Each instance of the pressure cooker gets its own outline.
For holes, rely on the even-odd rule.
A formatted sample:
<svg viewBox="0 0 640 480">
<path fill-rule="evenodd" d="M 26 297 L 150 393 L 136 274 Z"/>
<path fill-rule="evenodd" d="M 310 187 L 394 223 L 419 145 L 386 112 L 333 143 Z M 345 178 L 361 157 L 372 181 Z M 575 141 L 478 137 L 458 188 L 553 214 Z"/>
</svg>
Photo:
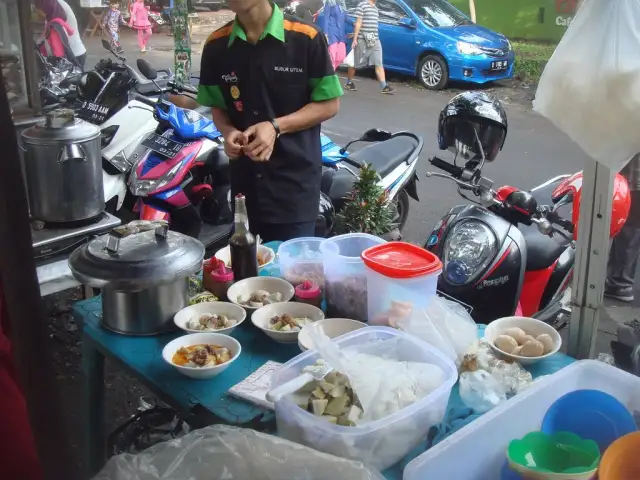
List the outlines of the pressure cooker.
<svg viewBox="0 0 640 480">
<path fill-rule="evenodd" d="M 110 234 L 100 237 L 75 250 L 69 258 L 69 266 L 74 276 L 82 283 L 102 290 L 102 325 L 110 330 L 127 335 L 152 335 L 162 333 L 176 328 L 172 317 L 189 303 L 188 277 L 201 269 L 205 250 L 203 244 L 195 239 L 170 230 L 165 222 L 153 222 L 135 221 L 125 226 L 114 229 Z"/>
<path fill-rule="evenodd" d="M 33 219 L 45 222 L 63 223 L 87 220 L 99 215 L 105 209 L 102 169 L 101 146 L 101 129 L 76 117 L 72 109 L 59 109 L 47 113 L 45 119 L 24 131 L 21 136 L 24 159 L 30 211 Z"/>
</svg>

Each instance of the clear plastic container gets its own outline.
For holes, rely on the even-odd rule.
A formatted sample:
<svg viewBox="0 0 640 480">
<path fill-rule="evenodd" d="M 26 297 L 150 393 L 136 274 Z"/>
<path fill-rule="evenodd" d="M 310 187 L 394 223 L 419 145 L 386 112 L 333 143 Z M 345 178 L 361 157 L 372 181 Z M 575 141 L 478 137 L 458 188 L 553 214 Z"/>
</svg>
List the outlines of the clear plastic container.
<svg viewBox="0 0 640 480">
<path fill-rule="evenodd" d="M 330 238 L 323 241 L 320 246 L 323 258 L 325 281 L 325 294 L 328 318 L 347 318 L 366 322 L 368 317 L 367 312 L 367 281 L 365 267 L 361 255 L 363 251 L 373 246 L 385 243 L 384 239 L 363 233 L 351 233 Z"/>
<path fill-rule="evenodd" d="M 421 362 L 436 365 L 444 371 L 445 379 L 442 385 L 430 394 L 411 405 L 385 418 L 359 426 L 349 427 L 334 425 L 300 408 L 285 397 L 275 403 L 276 420 L 279 436 L 330 454 L 363 462 L 380 470 L 384 470 L 399 461 L 425 438 L 430 428 L 443 420 L 451 390 L 457 379 L 456 366 L 433 347 L 404 332 L 385 327 L 368 327 L 344 335 L 334 340 L 341 348 L 364 346 L 369 350 L 373 342 L 382 342 L 400 337 L 398 349 L 401 361 Z M 302 368 L 315 362 L 320 357 L 316 351 L 308 351 L 287 362 L 276 372 L 272 380 L 272 389 L 300 375 Z"/>
<path fill-rule="evenodd" d="M 555 401 L 569 392 L 584 389 L 600 390 L 613 396 L 633 413 L 640 411 L 640 378 L 609 365 L 593 360 L 585 360 L 575 362 L 555 373 L 536 381 L 531 387 L 483 415 L 422 454 L 407 465 L 403 476 L 404 480 L 444 479 L 493 480 L 501 478 L 500 473 L 506 458 L 507 447 L 512 440 L 521 438 L 530 432 L 540 430 L 545 414 Z"/>
<path fill-rule="evenodd" d="M 278 250 L 278 254 L 281 276 L 295 287 L 307 280 L 308 280 L 319 286 L 322 291 L 324 291 L 325 285 L 325 278 L 323 268 L 323 257 L 320 249 L 320 245 L 324 240 L 323 238 L 309 237 L 303 237 L 290 240 L 281 244 Z"/>
<path fill-rule="evenodd" d="M 385 244 L 372 247 L 361 254 L 364 262 L 367 276 L 368 294 L 368 320 L 371 325 L 388 325 L 390 312 L 400 302 L 406 307 L 414 309 L 426 309 L 431 301 L 436 295 L 438 277 L 442 270 L 442 263 L 434 254 L 417 246 L 403 242 L 389 242 Z"/>
</svg>

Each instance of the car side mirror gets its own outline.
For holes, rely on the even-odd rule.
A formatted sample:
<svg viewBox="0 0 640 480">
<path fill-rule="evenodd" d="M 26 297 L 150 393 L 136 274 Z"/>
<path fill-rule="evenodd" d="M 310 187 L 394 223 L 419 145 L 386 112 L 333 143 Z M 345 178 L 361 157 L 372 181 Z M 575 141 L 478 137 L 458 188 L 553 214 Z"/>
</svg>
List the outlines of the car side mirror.
<svg viewBox="0 0 640 480">
<path fill-rule="evenodd" d="M 398 24 L 406 28 L 413 29 L 417 28 L 417 24 L 415 20 L 410 18 L 403 18 L 399 20 Z"/>
<path fill-rule="evenodd" d="M 390 132 L 378 129 L 370 129 L 365 132 L 360 139 L 360 141 L 367 142 L 380 142 L 388 140 L 393 136 Z"/>
<path fill-rule="evenodd" d="M 137 59 L 137 65 L 138 69 L 144 77 L 148 79 L 153 81 L 153 80 L 157 79 L 158 75 L 157 71 L 144 59 Z"/>
</svg>

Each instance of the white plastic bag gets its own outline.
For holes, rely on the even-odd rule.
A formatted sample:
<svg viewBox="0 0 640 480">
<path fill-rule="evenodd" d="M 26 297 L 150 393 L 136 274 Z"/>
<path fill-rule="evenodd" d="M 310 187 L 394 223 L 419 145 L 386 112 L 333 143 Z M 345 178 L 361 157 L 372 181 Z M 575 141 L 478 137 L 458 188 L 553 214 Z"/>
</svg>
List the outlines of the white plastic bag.
<svg viewBox="0 0 640 480">
<path fill-rule="evenodd" d="M 398 321 L 397 327 L 411 334 L 432 345 L 459 365 L 468 349 L 477 339 L 477 325 L 466 310 L 461 305 L 438 296 L 430 301 L 427 309 L 414 309 L 406 316 Z"/>
<path fill-rule="evenodd" d="M 355 64 L 354 61 L 354 49 L 351 49 L 351 50 L 348 54 L 344 60 L 343 65 L 353 68 Z"/>
<path fill-rule="evenodd" d="M 216 425 L 191 432 L 182 438 L 158 444 L 139 454 L 122 454 L 111 458 L 102 470 L 93 480 L 166 480 L 170 479 L 209 480 L 323 480 L 327 479 L 384 480 L 381 474 L 358 462 L 337 457 L 276 437 L 245 429 Z"/>
<path fill-rule="evenodd" d="M 640 117 L 640 0 L 585 0 L 548 63 L 541 78 L 533 104 L 534 109 L 550 120 L 573 140 L 591 157 L 618 172 L 640 149 L 640 136 L 638 130 Z"/>
<path fill-rule="evenodd" d="M 487 412 L 507 399 L 504 387 L 488 372 L 484 370 L 478 370 L 473 372 L 464 372 L 460 375 L 459 382 L 459 391 L 462 402 L 477 413 L 481 414 Z"/>
</svg>

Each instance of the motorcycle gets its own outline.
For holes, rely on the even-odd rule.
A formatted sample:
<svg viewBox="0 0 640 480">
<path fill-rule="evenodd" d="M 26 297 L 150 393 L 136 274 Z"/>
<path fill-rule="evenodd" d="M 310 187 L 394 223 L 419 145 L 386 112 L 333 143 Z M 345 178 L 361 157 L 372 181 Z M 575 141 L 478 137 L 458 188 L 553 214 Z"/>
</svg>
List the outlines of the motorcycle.
<svg viewBox="0 0 640 480">
<path fill-rule="evenodd" d="M 449 179 L 455 183 L 461 196 L 474 204 L 455 206 L 435 225 L 424 247 L 437 255 L 443 263 L 443 271 L 438 280 L 438 291 L 466 306 L 477 323 L 488 323 L 499 318 L 517 315 L 536 318 L 561 330 L 570 320 L 571 280 L 573 279 L 582 173 L 555 177 L 527 192 L 510 186 L 504 186 L 495 191 L 491 180 L 482 176 L 483 161 L 471 160 L 463 166 L 454 165 L 434 156 L 428 161 L 435 167 L 447 173 L 428 172 L 427 176 Z M 614 208 L 611 235 L 615 235 L 626 219 L 630 200 L 628 187 L 623 177 L 618 175 L 615 182 L 614 198 L 627 205 L 626 212 Z M 471 193 L 475 198 L 468 197 L 465 192 Z"/>
</svg>

